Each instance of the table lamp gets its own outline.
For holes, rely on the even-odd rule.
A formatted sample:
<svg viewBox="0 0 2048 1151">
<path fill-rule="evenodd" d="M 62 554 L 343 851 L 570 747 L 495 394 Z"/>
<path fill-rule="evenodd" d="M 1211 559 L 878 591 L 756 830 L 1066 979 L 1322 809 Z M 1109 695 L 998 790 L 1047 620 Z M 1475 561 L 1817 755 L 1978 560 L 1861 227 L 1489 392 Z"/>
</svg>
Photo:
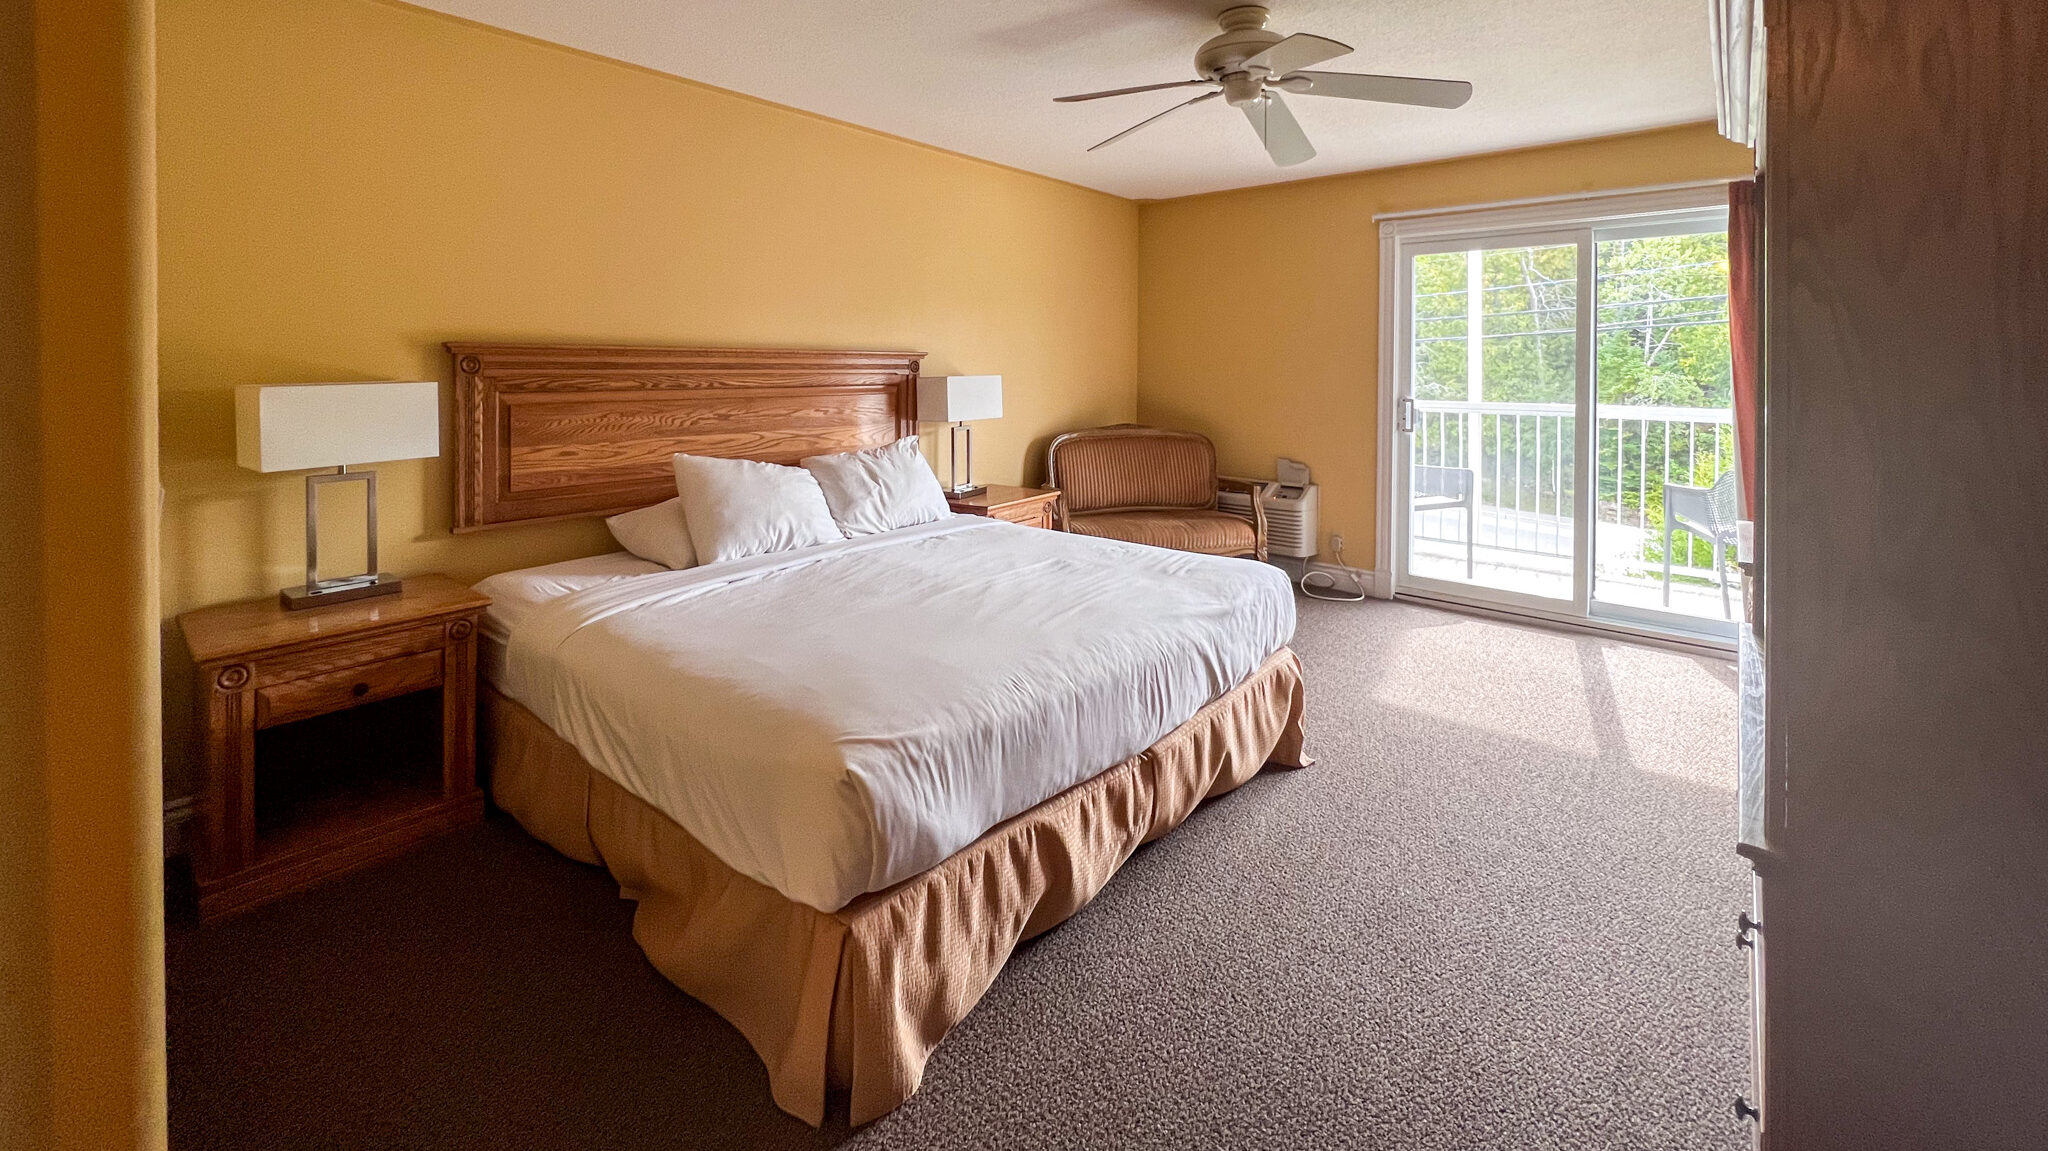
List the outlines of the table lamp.
<svg viewBox="0 0 2048 1151">
<path fill-rule="evenodd" d="M 997 375 L 921 376 L 918 386 L 918 417 L 921 421 L 949 423 L 949 497 L 960 498 L 979 494 L 987 488 L 972 482 L 971 428 L 967 421 L 1000 418 L 1002 414 L 1001 393 L 1002 376 Z M 965 460 L 962 468 L 961 439 L 965 436 Z"/>
<path fill-rule="evenodd" d="M 440 442 L 439 383 L 432 381 L 237 386 L 236 391 L 237 462 L 240 466 L 263 473 L 332 468 L 333 472 L 306 475 L 306 583 L 280 591 L 283 607 L 295 610 L 396 593 L 403 586 L 396 576 L 379 572 L 375 471 L 348 469 L 363 464 L 438 456 Z M 318 491 L 326 484 L 360 481 L 365 486 L 368 570 L 354 575 L 323 579 L 319 574 Z"/>
</svg>

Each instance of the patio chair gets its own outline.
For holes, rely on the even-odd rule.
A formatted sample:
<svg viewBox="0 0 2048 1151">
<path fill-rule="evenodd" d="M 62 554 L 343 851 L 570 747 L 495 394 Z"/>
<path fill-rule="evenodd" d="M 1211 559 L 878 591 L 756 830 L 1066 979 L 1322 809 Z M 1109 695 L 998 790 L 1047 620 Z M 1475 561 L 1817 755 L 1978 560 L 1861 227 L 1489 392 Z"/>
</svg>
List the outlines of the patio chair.
<svg viewBox="0 0 2048 1151">
<path fill-rule="evenodd" d="M 1413 469 L 1412 509 L 1416 512 L 1462 509 L 1466 512 L 1465 539 L 1467 557 L 1467 580 L 1474 578 L 1476 533 L 1476 474 L 1474 469 L 1431 465 L 1415 465 Z"/>
<path fill-rule="evenodd" d="M 1736 472 L 1729 470 L 1721 473 L 1709 488 L 1666 483 L 1664 487 L 1664 540 L 1663 603 L 1668 609 L 1670 602 L 1673 532 L 1682 531 L 1706 540 L 1713 549 L 1715 571 L 1726 617 L 1732 619 L 1732 609 L 1724 563 L 1724 550 L 1735 546 L 1737 534 Z"/>
</svg>

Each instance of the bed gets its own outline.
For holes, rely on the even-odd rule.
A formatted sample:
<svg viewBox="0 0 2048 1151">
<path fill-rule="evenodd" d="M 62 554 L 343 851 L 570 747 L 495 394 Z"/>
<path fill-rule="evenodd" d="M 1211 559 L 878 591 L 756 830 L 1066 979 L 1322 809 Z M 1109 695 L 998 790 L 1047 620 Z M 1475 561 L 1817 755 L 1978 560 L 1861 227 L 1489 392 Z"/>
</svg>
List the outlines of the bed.
<svg viewBox="0 0 2048 1151">
<path fill-rule="evenodd" d="M 1302 766 L 1302 692 L 1290 588 L 1276 569 L 960 516 L 913 527 L 673 572 L 623 553 L 501 574 L 478 585 L 494 597 L 482 644 L 484 749 L 492 798 L 533 834 L 573 858 L 607 867 L 636 906 L 634 936 L 663 974 L 736 1025 L 765 1062 L 776 1104 L 813 1125 L 824 1121 L 828 1092 L 843 1088 L 853 1124 L 884 1115 L 916 1091 L 929 1052 L 980 999 L 1018 942 L 1051 928 L 1085 905 L 1137 847 L 1173 829 L 1204 799 L 1235 788 L 1267 765 Z M 801 456 L 878 446 L 913 431 L 916 354 L 454 345 L 458 395 L 458 529 L 633 509 L 664 498 L 663 465 L 676 451 L 792 463 Z"/>
</svg>

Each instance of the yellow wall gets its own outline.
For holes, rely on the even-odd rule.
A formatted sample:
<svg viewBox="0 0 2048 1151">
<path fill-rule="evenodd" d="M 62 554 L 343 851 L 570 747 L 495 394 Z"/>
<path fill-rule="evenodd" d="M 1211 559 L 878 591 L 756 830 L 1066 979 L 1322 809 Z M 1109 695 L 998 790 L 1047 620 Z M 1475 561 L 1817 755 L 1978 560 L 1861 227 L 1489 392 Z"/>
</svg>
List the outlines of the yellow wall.
<svg viewBox="0 0 2048 1151">
<path fill-rule="evenodd" d="M 1037 482 L 1043 442 L 1059 430 L 1131 418 L 1210 432 L 1229 471 L 1268 475 L 1278 453 L 1307 459 L 1324 485 L 1324 529 L 1345 532 L 1351 564 L 1373 563 L 1378 212 L 1743 174 L 1749 158 L 1705 126 L 1141 205 L 385 0 L 160 0 L 158 23 L 163 518 L 162 613 L 262 594 L 302 579 L 302 490 L 297 475 L 260 477 L 234 465 L 232 390 L 237 383 L 449 377 L 445 339 L 921 348 L 929 372 L 1002 372 L 1007 417 L 979 428 L 981 479 Z M 382 566 L 402 573 L 441 570 L 465 578 L 609 548 L 596 520 L 451 536 L 451 457 L 442 459 L 380 465 Z M 189 684 L 174 628 L 165 632 L 173 791 L 189 789 Z M 322 511 L 331 544 L 360 532 L 349 506 Z"/>
<path fill-rule="evenodd" d="M 265 593 L 303 578 L 303 494 L 297 475 L 262 477 L 235 467 L 231 388 L 249 382 L 451 378 L 442 340 L 485 339 L 918 349 L 929 372 L 1001 372 L 1006 418 L 976 429 L 980 478 L 1014 482 L 1029 473 L 1027 450 L 1056 431 L 1134 414 L 1137 207 L 1130 202 L 408 7 L 369 0 L 162 0 L 160 13 L 163 440 L 166 612 Z M 597 520 L 451 537 L 451 458 L 379 467 L 383 565 L 401 573 L 443 569 L 464 579 L 607 548 Z"/>
<path fill-rule="evenodd" d="M 446 377 L 442 339 L 487 338 L 923 347 L 932 371 L 1002 371 L 1010 415 L 982 436 L 989 479 L 1034 478 L 1028 453 L 1051 431 L 1132 416 L 1210 430 L 1232 470 L 1261 471 L 1278 451 L 1306 456 L 1327 483 L 1328 527 L 1371 537 L 1377 211 L 1740 174 L 1749 161 L 1702 128 L 1139 206 L 378 0 L 3 0 L 7 35 L 0 35 L 0 244 L 18 274 L 0 278 L 0 395 L 9 405 L 0 501 L 6 580 L 0 902 L 0 1144 L 93 1148 L 161 1145 L 164 1113 L 155 633 L 161 615 L 290 583 L 298 553 L 298 485 L 233 468 L 230 387 L 249 381 Z M 388 566 L 472 575 L 605 547 L 594 523 L 450 538 L 447 462 L 384 468 Z M 160 565 L 153 511 L 160 442 L 166 498 Z"/>
<path fill-rule="evenodd" d="M 303 491 L 298 474 L 262 477 L 234 465 L 232 387 L 262 382 L 451 378 L 443 340 L 478 339 L 925 350 L 925 371 L 1003 374 L 1006 417 L 976 429 L 977 478 L 1038 483 L 1043 442 L 1057 431 L 1133 417 L 1136 385 L 1137 205 L 1126 201 L 588 55 L 380 0 L 163 0 L 159 7 L 164 612 L 268 593 L 303 579 Z M 598 520 L 451 536 L 452 458 L 379 466 L 382 567 L 402 573 L 442 570 L 464 579 L 611 548 Z M 180 646 L 169 636 L 167 717 L 182 731 L 189 706 Z M 329 522 L 331 540 L 360 539 L 360 520 Z M 174 737 L 173 773 L 181 784 L 191 759 Z"/>
<path fill-rule="evenodd" d="M 1360 569 L 1373 567 L 1377 462 L 1379 244 L 1374 214 L 1749 175 L 1751 152 L 1720 138 L 1711 124 L 1144 204 L 1141 211 L 1139 418 L 1145 422 L 1197 429 L 1216 439 L 1225 472 L 1270 477 L 1276 455 L 1309 462 L 1320 485 L 1324 559 L 1330 531 L 1345 534 L 1345 562 Z"/>
<path fill-rule="evenodd" d="M 0 977 L 0 1147 L 93 1149 L 162 1146 L 165 1126 L 157 621 L 153 14 L 152 0 L 8 0 L 0 18 L 0 254 L 9 266 L 0 276 L 0 396 L 5 403 L 0 469 L 0 616 Z"/>
<path fill-rule="evenodd" d="M 0 539 L 0 586 L 11 590 L 0 610 L 0 666 L 15 670 L 0 682 L 0 925 L 0 1032 L 0 1147 L 37 1146 L 47 1141 L 50 1121 L 50 1064 L 47 801 L 43 751 L 41 550 L 40 381 L 37 373 L 35 104 L 34 1 L 0 0 L 0 414 Z"/>
</svg>

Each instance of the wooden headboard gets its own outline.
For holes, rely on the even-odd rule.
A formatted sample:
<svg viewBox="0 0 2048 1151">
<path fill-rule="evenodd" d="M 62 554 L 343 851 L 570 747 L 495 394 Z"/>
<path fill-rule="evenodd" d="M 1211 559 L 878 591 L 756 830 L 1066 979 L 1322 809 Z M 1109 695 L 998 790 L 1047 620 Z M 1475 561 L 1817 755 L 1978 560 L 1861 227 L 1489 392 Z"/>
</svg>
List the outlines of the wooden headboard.
<svg viewBox="0 0 2048 1151">
<path fill-rule="evenodd" d="M 610 514 L 655 503 L 676 493 L 670 457 L 677 452 L 795 464 L 801 457 L 879 446 L 916 432 L 916 384 L 923 353 L 452 343 L 445 344 L 454 360 L 458 433 L 454 529 L 459 532 L 519 523 Z"/>
</svg>

